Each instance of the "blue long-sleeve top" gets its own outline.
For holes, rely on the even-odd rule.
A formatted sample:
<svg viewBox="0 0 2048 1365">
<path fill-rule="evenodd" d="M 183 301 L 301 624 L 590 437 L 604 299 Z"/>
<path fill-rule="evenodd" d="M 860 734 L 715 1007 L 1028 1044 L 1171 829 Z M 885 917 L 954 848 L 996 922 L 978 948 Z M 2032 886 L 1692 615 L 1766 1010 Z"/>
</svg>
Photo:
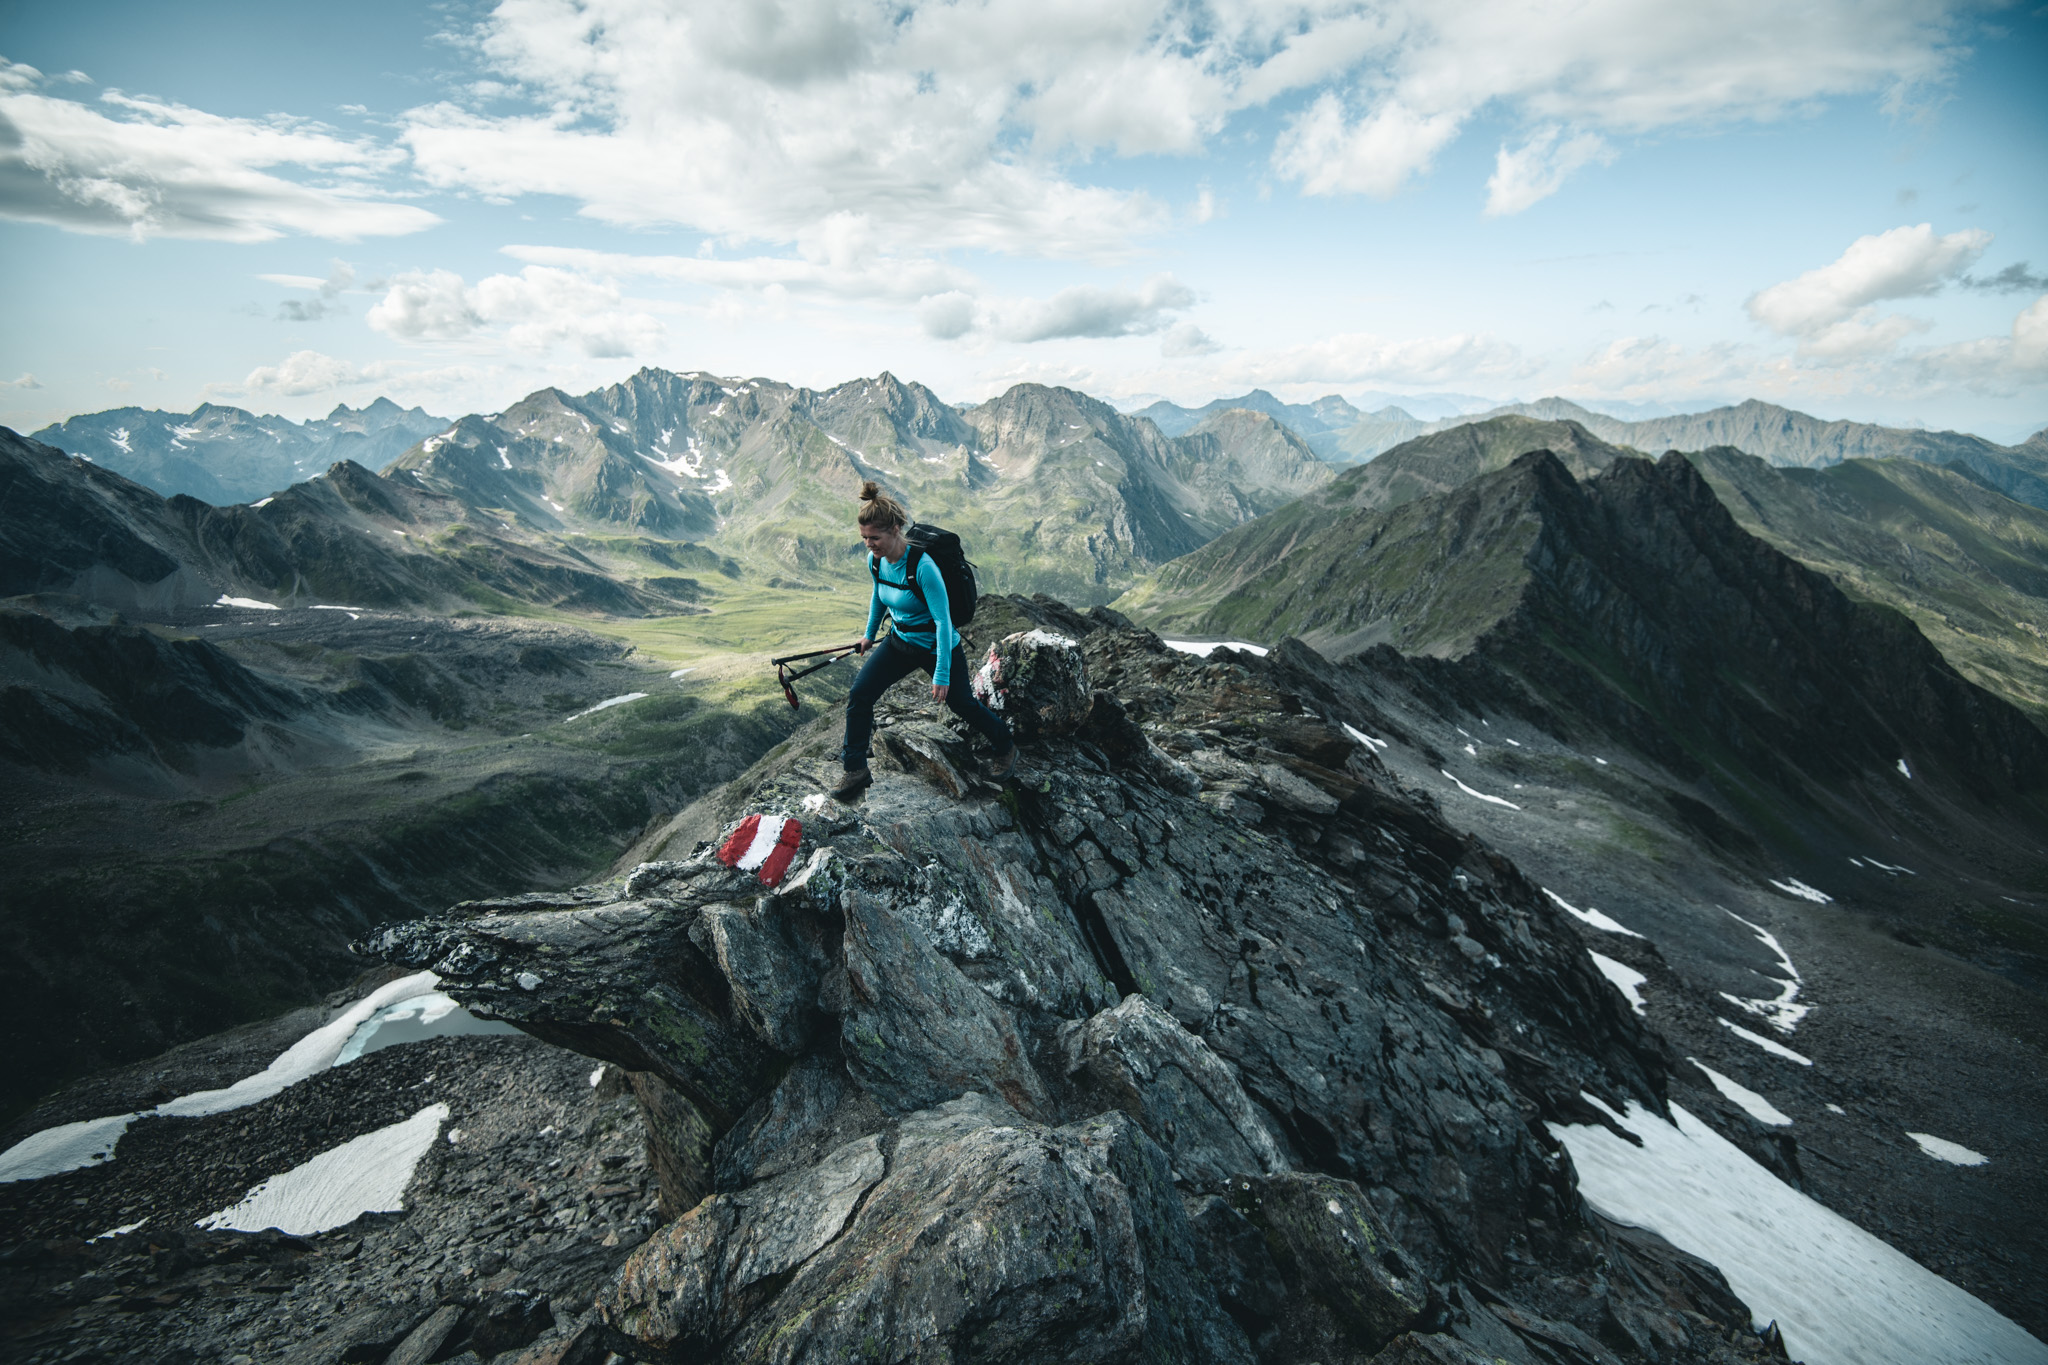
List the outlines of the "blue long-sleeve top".
<svg viewBox="0 0 2048 1365">
<path fill-rule="evenodd" d="M 924 596 L 923 601 L 907 587 L 906 568 L 910 555 L 908 548 L 902 557 L 893 563 L 869 553 L 874 583 L 865 638 L 874 639 L 885 610 L 894 621 L 895 631 L 905 642 L 936 653 L 933 685 L 949 686 L 951 657 L 959 638 L 950 618 L 950 605 L 941 571 L 929 555 L 919 554 L 916 581 Z"/>
</svg>

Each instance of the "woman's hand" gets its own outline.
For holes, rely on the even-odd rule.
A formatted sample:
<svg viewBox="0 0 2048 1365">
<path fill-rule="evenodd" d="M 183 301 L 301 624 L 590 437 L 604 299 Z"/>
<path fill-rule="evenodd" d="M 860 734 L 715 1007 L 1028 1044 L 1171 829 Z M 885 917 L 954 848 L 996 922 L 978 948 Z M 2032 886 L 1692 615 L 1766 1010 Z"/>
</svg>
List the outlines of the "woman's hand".
<svg viewBox="0 0 2048 1365">
<path fill-rule="evenodd" d="M 932 689 L 932 697 L 934 702 L 943 703 L 946 699 L 950 689 L 949 685 L 943 684 L 933 684 Z"/>
<path fill-rule="evenodd" d="M 851 648 L 856 655 L 863 655 L 873 647 L 873 639 L 864 638 L 853 643 Z"/>
</svg>

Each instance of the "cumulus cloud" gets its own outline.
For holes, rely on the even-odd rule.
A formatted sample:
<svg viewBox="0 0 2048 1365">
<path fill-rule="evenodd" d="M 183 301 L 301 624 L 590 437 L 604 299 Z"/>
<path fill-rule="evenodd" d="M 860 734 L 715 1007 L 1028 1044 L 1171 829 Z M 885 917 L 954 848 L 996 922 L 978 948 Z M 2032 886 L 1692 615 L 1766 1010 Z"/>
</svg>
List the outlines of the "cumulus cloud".
<svg viewBox="0 0 2048 1365">
<path fill-rule="evenodd" d="M 380 196 L 359 181 L 362 176 L 390 170 L 403 154 L 296 119 L 251 120 L 217 116 L 179 104 L 106 92 L 99 110 L 77 100 L 42 94 L 40 72 L 9 63 L 0 82 L 0 216 L 45 223 L 76 231 L 146 238 L 159 235 L 253 242 L 293 233 L 342 240 L 417 232 L 441 220 L 422 208 Z M 324 183 L 305 183 L 273 172 L 286 166 L 325 177 Z"/>
<path fill-rule="evenodd" d="M 1092 286 L 1075 286 L 1057 292 L 1048 299 L 1021 301 L 1000 306 L 991 328 L 1002 339 L 1025 343 L 1068 338 L 1114 338 L 1157 332 L 1168 325 L 1167 313 L 1191 307 L 1197 296 L 1171 275 L 1162 273 L 1149 279 L 1137 290 L 1106 289 Z"/>
<path fill-rule="evenodd" d="M 33 390 L 41 389 L 43 386 L 32 373 L 24 373 L 18 379 L 11 381 L 0 381 L 0 387 Z"/>
<path fill-rule="evenodd" d="M 1858 238 L 1836 261 L 1756 293 L 1746 304 L 1750 316 L 1780 335 L 1814 337 L 1854 317 L 1867 306 L 1880 301 L 1932 295 L 1971 266 L 1991 241 L 1991 234 L 1972 228 L 1938 237 L 1927 223 Z"/>
<path fill-rule="evenodd" d="M 263 366 L 252 370 L 243 382 L 243 388 L 250 393 L 290 397 L 310 395 L 363 384 L 379 382 L 390 374 L 390 367 L 382 362 L 365 366 L 309 350 L 300 350 L 274 366 Z"/>
<path fill-rule="evenodd" d="M 566 344 L 593 358 L 623 358 L 654 348 L 663 340 L 664 328 L 654 316 L 626 307 L 616 284 L 559 268 L 529 265 L 518 275 L 493 274 L 470 287 L 459 274 L 444 270 L 408 272 L 393 278 L 383 298 L 366 313 L 370 327 L 402 341 L 456 341 L 490 327 L 502 327 L 504 339 L 517 349 L 541 353 Z"/>
<path fill-rule="evenodd" d="M 1959 51 L 1954 37 L 1965 6 L 1897 0 L 1824 0 L 1794 8 L 1747 0 L 1705 8 L 1616 0 L 1600 5 L 1483 0 L 1452 6 L 1390 0 L 1343 10 L 1374 21 L 1348 78 L 1295 116 L 1274 150 L 1275 169 L 1310 193 L 1390 193 L 1428 168 L 1437 153 L 1481 110 L 1495 109 L 1539 129 L 1520 152 L 1504 152 L 1490 187 L 1492 212 L 1513 212 L 1543 196 L 1532 192 L 1587 161 L 1596 148 L 1579 137 L 1773 119 L 1828 97 L 1895 92 L 1945 79 Z M 1572 126 L 1582 132 L 1531 157 L 1549 126 Z M 1555 160 L 1568 147 L 1580 158 L 1571 165 Z"/>
<path fill-rule="evenodd" d="M 1486 185 L 1489 193 L 1485 213 L 1490 216 L 1514 215 L 1558 191 L 1572 172 L 1590 163 L 1612 163 L 1616 153 L 1598 134 L 1580 133 L 1564 138 L 1562 129 L 1554 125 L 1538 131 L 1512 152 L 1504 143 L 1497 153 L 1495 172 Z"/>
<path fill-rule="evenodd" d="M 732 240 L 792 241 L 836 213 L 866 220 L 887 249 L 978 249 L 1109 258 L 1172 221 L 1170 209 L 1139 192 L 1083 184 L 1073 169 L 1097 154 L 1189 156 L 1208 152 L 1236 115 L 1290 97 L 1300 106 L 1271 148 L 1275 171 L 1311 194 L 1391 194 L 1420 173 L 1481 113 L 1501 114 L 1531 130 L 1497 162 L 1488 204 L 1508 213 L 1554 191 L 1574 169 L 1611 154 L 1614 136 L 1779 116 L 1829 98 L 1940 83 L 1955 59 L 1965 0 L 1822 0 L 1793 8 L 1752 0 L 1701 10 L 1641 0 L 1482 0 L 1451 7 L 1410 0 L 1244 0 L 1202 8 L 1161 0 L 738 0 L 718 6 L 677 6 L 654 0 L 507 0 L 475 28 L 473 49 L 490 69 L 474 105 L 451 99 L 408 112 L 401 137 L 431 183 L 490 194 L 560 193 L 600 220 L 637 227 L 682 224 Z"/>
</svg>

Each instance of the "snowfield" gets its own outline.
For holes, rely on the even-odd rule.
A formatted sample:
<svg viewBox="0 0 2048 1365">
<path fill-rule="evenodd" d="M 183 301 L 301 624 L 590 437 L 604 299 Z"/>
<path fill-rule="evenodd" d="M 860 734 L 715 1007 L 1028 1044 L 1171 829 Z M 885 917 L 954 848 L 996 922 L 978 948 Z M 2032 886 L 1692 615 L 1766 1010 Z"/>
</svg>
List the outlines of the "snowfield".
<svg viewBox="0 0 2048 1365">
<path fill-rule="evenodd" d="M 421 1109 L 409 1119 L 354 1138 L 252 1188 L 239 1203 L 199 1220 L 198 1227 L 254 1232 L 274 1227 L 287 1234 L 305 1236 L 345 1225 L 366 1212 L 395 1212 L 403 1209 L 403 1193 L 421 1156 L 425 1153 L 450 1115 L 449 1105 L 437 1103 Z"/>
<path fill-rule="evenodd" d="M 1570 1151 L 1585 1198 L 1605 1217 L 1650 1230 L 1719 1267 L 1759 1327 L 1775 1319 L 1792 1357 L 1809 1365 L 2048 1365 L 2048 1347 L 1984 1303 L 1805 1195 L 1787 1186 L 1677 1104 L 1670 1105 L 1675 1125 L 1634 1103 L 1624 1115 L 1585 1095 L 1645 1144 L 1637 1149 L 1602 1126 L 1556 1126 L 1549 1129 Z"/>
</svg>

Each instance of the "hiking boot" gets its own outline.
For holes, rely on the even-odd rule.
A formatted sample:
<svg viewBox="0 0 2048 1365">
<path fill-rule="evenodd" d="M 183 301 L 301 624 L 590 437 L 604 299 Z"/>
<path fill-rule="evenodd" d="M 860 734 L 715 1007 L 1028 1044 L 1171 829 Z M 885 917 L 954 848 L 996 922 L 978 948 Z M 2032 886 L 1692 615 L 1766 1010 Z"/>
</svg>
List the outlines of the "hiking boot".
<svg viewBox="0 0 2048 1365">
<path fill-rule="evenodd" d="M 830 795 L 835 799 L 842 802 L 851 802 L 872 784 L 873 779 L 869 767 L 863 766 L 859 768 L 846 770 L 837 786 L 832 789 Z"/>
<path fill-rule="evenodd" d="M 1017 748 L 1013 745 L 1011 749 L 1002 754 L 992 757 L 988 762 L 988 776 L 991 781 L 1000 783 L 1015 775 L 1017 763 Z"/>
</svg>

